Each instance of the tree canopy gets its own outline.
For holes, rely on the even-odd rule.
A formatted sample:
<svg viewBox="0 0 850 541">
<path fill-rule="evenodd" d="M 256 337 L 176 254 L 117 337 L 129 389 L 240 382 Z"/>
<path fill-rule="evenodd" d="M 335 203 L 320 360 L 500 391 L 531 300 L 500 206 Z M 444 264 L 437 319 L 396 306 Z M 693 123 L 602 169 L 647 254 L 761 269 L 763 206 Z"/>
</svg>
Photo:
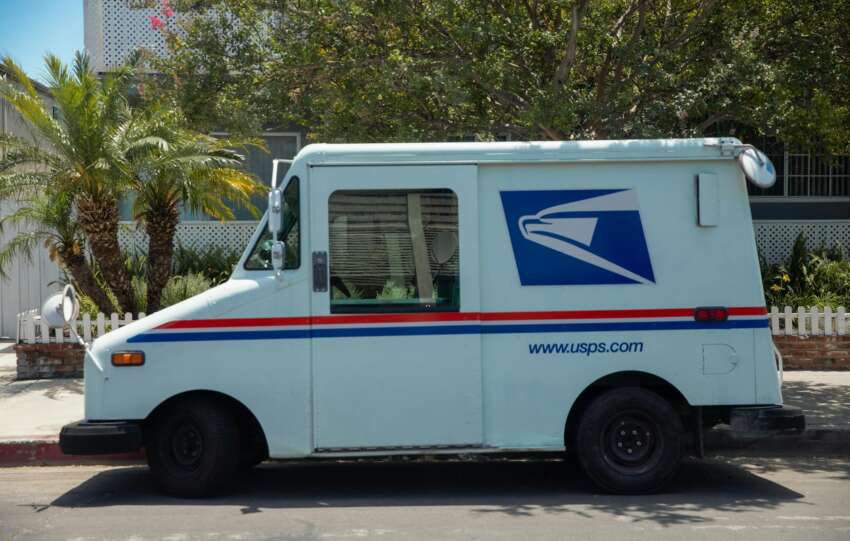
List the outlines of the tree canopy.
<svg viewBox="0 0 850 541">
<path fill-rule="evenodd" d="M 557 139 L 697 136 L 716 132 L 719 123 L 736 123 L 796 145 L 815 145 L 833 152 L 850 152 L 850 39 L 844 27 L 850 0 L 534 0 L 512 1 L 452 0 L 174 0 L 170 6 L 192 16 L 157 27 L 167 34 L 171 55 L 153 61 L 163 98 L 179 104 L 199 127 L 251 131 L 268 124 L 305 126 L 313 139 L 327 141 L 446 140 L 474 135 L 487 139 L 509 133 L 513 139 Z"/>
</svg>

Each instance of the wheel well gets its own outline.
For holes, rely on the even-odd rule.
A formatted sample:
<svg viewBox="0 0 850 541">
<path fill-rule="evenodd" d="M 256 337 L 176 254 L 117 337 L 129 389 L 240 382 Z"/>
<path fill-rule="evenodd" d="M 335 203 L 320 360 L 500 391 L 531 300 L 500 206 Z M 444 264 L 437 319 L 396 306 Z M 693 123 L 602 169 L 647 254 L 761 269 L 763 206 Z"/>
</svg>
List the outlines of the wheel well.
<svg viewBox="0 0 850 541">
<path fill-rule="evenodd" d="M 150 431 L 150 426 L 160 414 L 168 409 L 172 404 L 189 397 L 202 397 L 222 403 L 233 413 L 239 433 L 240 448 L 254 449 L 264 457 L 268 457 L 268 443 L 264 432 L 260 424 L 252 412 L 240 401 L 224 393 L 208 390 L 195 390 L 181 393 L 173 396 L 158 405 L 147 417 L 143 423 L 143 428 L 146 433 Z"/>
<path fill-rule="evenodd" d="M 610 374 L 597 380 L 584 389 L 571 406 L 565 425 L 564 434 L 565 447 L 569 449 L 576 437 L 582 413 L 587 406 L 597 397 L 610 390 L 621 387 L 641 387 L 652 391 L 664 398 L 677 410 L 684 420 L 690 413 L 690 404 L 678 389 L 667 381 L 657 376 L 645 372 L 629 371 Z M 685 423 L 686 431 L 689 424 Z"/>
</svg>

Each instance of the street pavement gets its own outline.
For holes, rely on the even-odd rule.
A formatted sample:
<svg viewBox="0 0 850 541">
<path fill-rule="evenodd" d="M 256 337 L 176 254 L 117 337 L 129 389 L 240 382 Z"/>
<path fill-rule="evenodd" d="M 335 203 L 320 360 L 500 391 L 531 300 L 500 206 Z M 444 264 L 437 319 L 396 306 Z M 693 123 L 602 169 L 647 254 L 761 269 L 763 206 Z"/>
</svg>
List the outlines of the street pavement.
<svg viewBox="0 0 850 541">
<path fill-rule="evenodd" d="M 558 539 L 607 540 L 727 540 L 734 536 L 749 540 L 850 540 L 850 461 L 845 457 L 780 458 L 720 457 L 685 464 L 679 478 L 667 493 L 647 496 L 613 496 L 600 494 L 571 466 L 555 461 L 402 463 L 271 463 L 246 473 L 228 495 L 204 500 L 179 500 L 158 494 L 145 467 L 76 466 L 0 468 L 0 541 L 68 539 L 80 540 L 305 539 L 453 540 L 458 539 L 517 540 Z"/>
</svg>

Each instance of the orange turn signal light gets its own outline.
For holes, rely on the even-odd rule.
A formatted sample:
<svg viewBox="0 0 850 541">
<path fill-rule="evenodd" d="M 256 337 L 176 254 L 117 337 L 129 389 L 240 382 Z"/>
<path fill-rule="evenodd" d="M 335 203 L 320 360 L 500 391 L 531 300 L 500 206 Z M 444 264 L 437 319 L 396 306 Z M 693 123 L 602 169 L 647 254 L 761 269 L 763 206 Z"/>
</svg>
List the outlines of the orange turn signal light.
<svg viewBox="0 0 850 541">
<path fill-rule="evenodd" d="M 145 359 L 144 352 L 138 351 L 125 351 L 123 352 L 116 352 L 111 355 L 111 361 L 114 366 L 140 366 L 144 364 Z"/>
</svg>

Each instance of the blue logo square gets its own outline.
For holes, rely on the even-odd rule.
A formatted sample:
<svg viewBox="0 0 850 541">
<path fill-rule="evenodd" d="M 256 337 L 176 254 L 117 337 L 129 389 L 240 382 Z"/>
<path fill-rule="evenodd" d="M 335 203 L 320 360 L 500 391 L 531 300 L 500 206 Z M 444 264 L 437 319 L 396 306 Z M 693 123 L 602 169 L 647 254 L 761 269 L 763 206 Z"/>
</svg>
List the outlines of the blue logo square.
<svg viewBox="0 0 850 541">
<path fill-rule="evenodd" d="M 522 285 L 647 284 L 655 281 L 640 216 L 636 192 L 632 189 L 576 190 L 506 191 L 500 193 L 514 254 Z"/>
</svg>

